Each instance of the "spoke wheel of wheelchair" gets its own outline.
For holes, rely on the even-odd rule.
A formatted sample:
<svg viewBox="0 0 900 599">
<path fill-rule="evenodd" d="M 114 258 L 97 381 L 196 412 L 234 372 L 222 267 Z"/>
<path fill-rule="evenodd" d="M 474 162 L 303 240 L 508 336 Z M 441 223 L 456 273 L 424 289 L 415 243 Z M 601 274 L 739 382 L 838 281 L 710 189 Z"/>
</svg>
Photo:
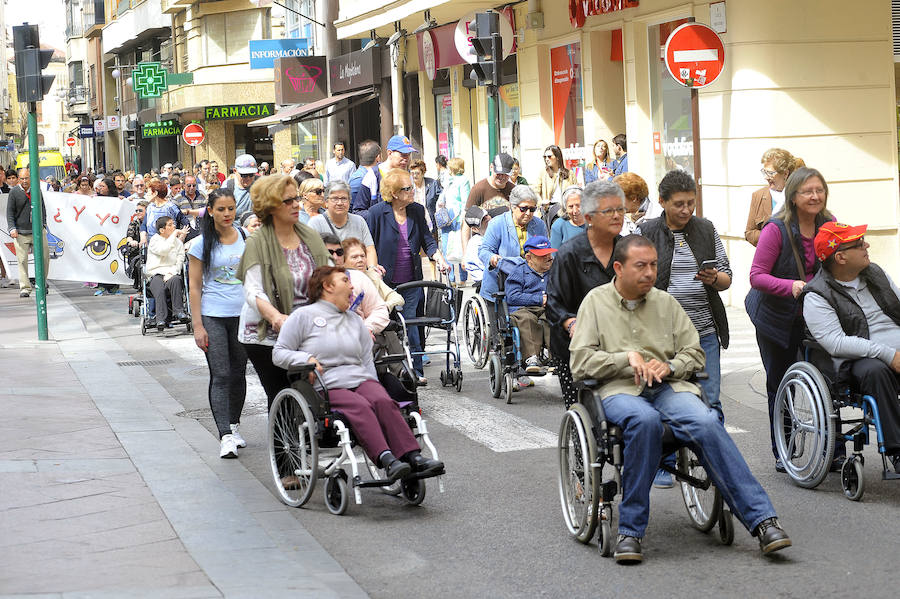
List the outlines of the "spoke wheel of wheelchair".
<svg viewBox="0 0 900 599">
<path fill-rule="evenodd" d="M 863 465 L 862 458 L 854 455 L 846 459 L 841 469 L 841 481 L 842 489 L 846 497 L 853 501 L 859 501 L 862 497 L 864 493 L 864 486 Z"/>
<path fill-rule="evenodd" d="M 468 299 L 463 309 L 463 327 L 465 344 L 469 357 L 477 369 L 482 369 L 486 364 L 490 355 L 489 346 L 489 334 L 485 308 L 477 295 Z"/>
<path fill-rule="evenodd" d="M 400 487 L 402 495 L 407 502 L 411 505 L 420 505 L 424 499 L 426 494 L 426 486 L 424 480 L 415 478 L 409 478 L 400 480 Z"/>
<path fill-rule="evenodd" d="M 316 422 L 306 401 L 300 393 L 291 387 L 278 393 L 269 412 L 268 425 L 268 445 L 271 471 L 280 500 L 288 506 L 299 507 L 305 504 L 311 496 L 316 484 L 318 465 L 318 444 L 315 436 Z"/>
<path fill-rule="evenodd" d="M 335 475 L 328 477 L 325 482 L 324 494 L 326 506 L 330 513 L 337 515 L 343 515 L 347 510 L 349 503 L 349 491 L 345 473 L 341 471 Z"/>
<path fill-rule="evenodd" d="M 807 488 L 813 488 L 820 484 L 827 475 L 833 459 L 835 436 L 832 399 L 829 385 L 816 367 L 807 362 L 797 362 L 790 367 L 781 381 L 776 395 L 773 413 L 773 423 L 776 447 L 780 458 L 787 472 L 796 485 Z"/>
<path fill-rule="evenodd" d="M 614 539 L 612 531 L 612 511 L 610 507 L 601 507 L 598 538 L 598 547 L 602 557 L 609 557 L 613 554 L 614 546 Z"/>
<path fill-rule="evenodd" d="M 718 522 L 723 506 L 723 501 L 717 489 L 711 484 L 706 490 L 683 481 L 680 481 L 683 500 L 692 524 L 695 528 L 703 532 L 709 532 Z M 693 477 L 702 481 L 709 481 L 709 476 L 699 459 L 689 448 L 683 447 L 678 450 L 677 459 L 678 470 L 686 473 Z"/>
<path fill-rule="evenodd" d="M 558 440 L 559 473 L 558 480 L 559 495 L 565 524 L 570 533 L 580 542 L 587 543 L 592 539 L 598 522 L 600 493 L 600 481 L 591 465 L 597 461 L 597 450 L 596 441 L 591 430 L 591 418 L 586 408 L 576 402 L 564 415 L 560 428 Z M 601 531 L 601 552 L 603 548 L 604 538 Z M 609 530 L 610 523 L 608 518 L 605 522 Z"/>
<path fill-rule="evenodd" d="M 512 373 L 507 373 L 504 378 L 503 389 L 505 400 L 507 404 L 512 404 L 513 393 L 518 383 L 514 377 Z"/>
<path fill-rule="evenodd" d="M 493 398 L 499 398 L 503 392 L 503 384 L 504 376 L 499 356 L 495 353 L 491 353 L 489 361 L 489 371 L 491 391 Z"/>
<path fill-rule="evenodd" d="M 382 480 L 386 478 L 383 470 L 378 467 L 370 460 L 368 456 L 364 454 L 365 455 L 364 460 L 369 473 L 372 480 Z M 380 487 L 385 493 L 395 496 L 401 494 L 400 481 L 395 481 L 389 485 Z"/>
<path fill-rule="evenodd" d="M 723 506 L 719 511 L 718 524 L 718 532 L 719 540 L 724 546 L 732 545 L 734 540 L 734 531 L 733 516 L 729 509 Z"/>
</svg>

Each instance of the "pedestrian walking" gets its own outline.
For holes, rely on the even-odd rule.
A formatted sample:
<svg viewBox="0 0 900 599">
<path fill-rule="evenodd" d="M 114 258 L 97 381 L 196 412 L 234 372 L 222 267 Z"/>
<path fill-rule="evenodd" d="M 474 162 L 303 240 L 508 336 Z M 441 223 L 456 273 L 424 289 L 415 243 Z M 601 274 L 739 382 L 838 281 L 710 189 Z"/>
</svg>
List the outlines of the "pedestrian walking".
<svg viewBox="0 0 900 599">
<path fill-rule="evenodd" d="M 745 230 L 745 239 L 755 247 L 758 243 L 761 230 L 773 214 L 777 213 L 784 204 L 784 190 L 787 179 L 794 170 L 805 165 L 803 160 L 780 148 L 771 148 L 762 155 L 761 161 L 762 165 L 761 173 L 768 184 L 752 193 L 750 209 Z"/>
</svg>

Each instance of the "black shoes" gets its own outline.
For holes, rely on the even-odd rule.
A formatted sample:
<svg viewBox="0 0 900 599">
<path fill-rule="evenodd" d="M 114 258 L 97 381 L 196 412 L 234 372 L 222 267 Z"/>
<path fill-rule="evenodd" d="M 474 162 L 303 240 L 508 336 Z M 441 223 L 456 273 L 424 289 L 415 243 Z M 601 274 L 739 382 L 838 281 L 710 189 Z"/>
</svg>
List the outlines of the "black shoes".
<svg viewBox="0 0 900 599">
<path fill-rule="evenodd" d="M 408 463 L 397 459 L 391 452 L 387 451 L 382 454 L 380 458 L 381 464 L 385 472 L 385 476 L 388 480 L 393 481 L 406 477 L 412 472 L 412 466 Z"/>
<path fill-rule="evenodd" d="M 643 561 L 641 542 L 640 538 L 624 535 L 619 535 L 618 542 L 614 550 L 614 557 L 616 562 L 620 564 L 635 564 Z"/>
<path fill-rule="evenodd" d="M 407 461 L 412 466 L 413 472 L 421 474 L 434 474 L 443 472 L 444 468 L 443 462 L 423 456 L 421 453 L 416 451 L 407 455 Z"/>
<path fill-rule="evenodd" d="M 786 533 L 780 526 L 777 519 L 773 517 L 765 520 L 758 525 L 755 536 L 758 537 L 760 548 L 763 554 L 769 554 L 791 546 L 792 542 Z"/>
<path fill-rule="evenodd" d="M 900 474 L 900 454 L 896 454 L 888 456 L 888 458 L 892 464 L 896 474 Z"/>
<path fill-rule="evenodd" d="M 186 322 L 190 319 L 189 318 L 185 313 L 181 312 L 178 312 L 173 315 L 173 320 L 182 323 Z"/>
</svg>

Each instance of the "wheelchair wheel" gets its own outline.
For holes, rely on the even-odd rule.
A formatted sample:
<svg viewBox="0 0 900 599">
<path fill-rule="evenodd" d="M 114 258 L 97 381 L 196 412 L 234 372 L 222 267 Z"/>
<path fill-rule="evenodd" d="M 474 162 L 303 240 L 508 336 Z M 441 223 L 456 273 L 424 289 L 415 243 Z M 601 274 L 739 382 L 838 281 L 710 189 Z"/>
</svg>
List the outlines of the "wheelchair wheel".
<svg viewBox="0 0 900 599">
<path fill-rule="evenodd" d="M 347 510 L 349 503 L 349 497 L 348 486 L 346 480 L 346 474 L 342 471 L 334 476 L 328 477 L 325 482 L 324 494 L 326 506 L 329 512 L 335 515 L 343 515 Z"/>
<path fill-rule="evenodd" d="M 457 392 L 461 392 L 462 389 L 463 373 L 461 369 L 456 369 L 454 372 L 455 383 L 455 387 Z"/>
<path fill-rule="evenodd" d="M 512 404 L 513 391 L 517 388 L 518 383 L 511 373 L 507 373 L 504 378 L 503 389 L 505 396 L 505 400 L 507 404 Z"/>
<path fill-rule="evenodd" d="M 705 490 L 691 485 L 684 481 L 680 481 L 683 500 L 692 524 L 697 529 L 703 532 L 709 532 L 718 522 L 723 503 L 721 496 L 716 488 L 711 485 Z M 709 477 L 697 456 L 688 447 L 683 447 L 678 451 L 677 460 L 678 470 L 686 473 L 693 477 L 703 481 L 708 481 Z"/>
<path fill-rule="evenodd" d="M 570 533 L 580 542 L 589 543 L 597 527 L 600 493 L 599 486 L 600 482 L 591 465 L 597 461 L 597 446 L 591 427 L 591 418 L 586 408 L 576 402 L 564 415 L 560 428 L 558 440 L 559 473 L 558 482 L 560 500 L 565 524 Z M 605 540 L 601 534 L 601 551 Z M 608 519 L 603 522 L 609 527 L 610 523 Z"/>
<path fill-rule="evenodd" d="M 719 539 L 722 544 L 728 546 L 733 544 L 734 538 L 733 514 L 727 508 L 723 507 L 719 512 L 718 525 L 718 529 Z"/>
<path fill-rule="evenodd" d="M 598 543 L 598 547 L 602 557 L 611 557 L 614 547 L 613 535 L 611 527 L 611 509 L 604 507 L 601 511 L 600 529 Z"/>
<path fill-rule="evenodd" d="M 465 344 L 469 357 L 477 369 L 482 369 L 486 364 L 490 355 L 489 348 L 489 333 L 485 306 L 477 295 L 468 299 L 463 309 L 463 323 Z"/>
<path fill-rule="evenodd" d="M 378 467 L 364 454 L 365 463 L 372 480 L 383 480 L 385 477 L 383 470 Z M 401 493 L 400 485 L 400 481 L 396 481 L 389 485 L 380 487 L 384 493 L 395 496 Z"/>
<path fill-rule="evenodd" d="M 811 363 L 797 362 L 788 369 L 780 384 L 776 395 L 773 413 L 773 424 L 778 454 L 787 472 L 796 485 L 807 488 L 813 488 L 820 484 L 827 475 L 833 459 L 835 436 L 832 399 L 830 387 L 821 374 Z"/>
<path fill-rule="evenodd" d="M 147 322 L 145 317 L 141 316 L 140 322 L 141 334 L 142 336 L 146 336 L 147 332 Z"/>
<path fill-rule="evenodd" d="M 846 497 L 852 501 L 858 501 L 863 497 L 864 489 L 863 464 L 861 456 L 854 455 L 847 458 L 844 463 L 841 469 L 841 483 L 843 491 Z"/>
<path fill-rule="evenodd" d="M 271 470 L 279 498 L 285 504 L 292 507 L 299 507 L 305 504 L 311 496 L 316 485 L 318 460 L 318 444 L 315 436 L 316 424 L 307 402 L 299 392 L 292 388 L 287 388 L 278 393 L 269 412 L 268 425 L 268 445 Z"/>
<path fill-rule="evenodd" d="M 489 361 L 489 370 L 491 391 L 493 398 L 499 398 L 503 392 L 503 382 L 504 376 L 499 356 L 494 353 L 491 353 Z"/>
<path fill-rule="evenodd" d="M 425 482 L 421 479 L 402 479 L 400 482 L 400 487 L 402 495 L 409 504 L 416 506 L 421 504 L 425 497 L 426 491 L 426 487 Z"/>
</svg>

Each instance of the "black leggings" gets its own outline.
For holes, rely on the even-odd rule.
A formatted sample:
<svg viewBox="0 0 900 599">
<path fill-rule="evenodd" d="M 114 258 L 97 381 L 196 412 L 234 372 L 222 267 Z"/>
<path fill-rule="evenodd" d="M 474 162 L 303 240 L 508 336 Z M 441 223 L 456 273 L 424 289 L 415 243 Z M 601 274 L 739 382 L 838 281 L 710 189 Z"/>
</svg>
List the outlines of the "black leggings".
<svg viewBox="0 0 900 599">
<path fill-rule="evenodd" d="M 272 355 L 273 347 L 259 344 L 244 344 L 247 355 L 257 374 L 267 396 L 269 410 L 277 394 L 282 390 L 290 386 L 286 370 L 274 365 L 272 361 Z"/>
<path fill-rule="evenodd" d="M 246 396 L 246 371 L 247 355 L 244 345 L 238 342 L 237 336 L 239 317 L 215 317 L 202 315 L 201 319 L 208 336 L 208 346 L 205 356 L 208 364 L 210 375 L 208 394 L 210 406 L 220 437 L 231 433 L 230 425 L 239 423 Z"/>
</svg>

